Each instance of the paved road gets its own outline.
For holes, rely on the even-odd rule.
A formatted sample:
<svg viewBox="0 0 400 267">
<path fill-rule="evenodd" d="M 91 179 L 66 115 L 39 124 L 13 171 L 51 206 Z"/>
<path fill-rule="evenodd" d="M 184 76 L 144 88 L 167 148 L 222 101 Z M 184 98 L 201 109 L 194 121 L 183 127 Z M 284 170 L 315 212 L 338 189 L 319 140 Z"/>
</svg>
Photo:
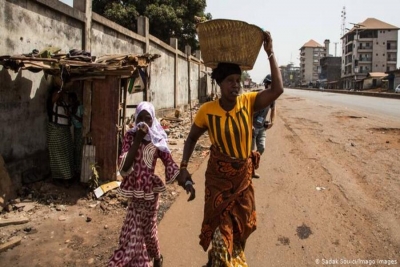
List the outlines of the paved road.
<svg viewBox="0 0 400 267">
<path fill-rule="evenodd" d="M 372 112 L 381 115 L 390 116 L 395 119 L 400 119 L 400 99 L 395 99 L 375 97 L 359 95 L 354 95 L 337 93 L 314 91 L 301 90 L 293 89 L 285 89 L 285 95 L 297 96 L 318 101 L 324 104 L 339 105 L 343 107 L 349 108 L 356 109 L 367 112 Z"/>
</svg>

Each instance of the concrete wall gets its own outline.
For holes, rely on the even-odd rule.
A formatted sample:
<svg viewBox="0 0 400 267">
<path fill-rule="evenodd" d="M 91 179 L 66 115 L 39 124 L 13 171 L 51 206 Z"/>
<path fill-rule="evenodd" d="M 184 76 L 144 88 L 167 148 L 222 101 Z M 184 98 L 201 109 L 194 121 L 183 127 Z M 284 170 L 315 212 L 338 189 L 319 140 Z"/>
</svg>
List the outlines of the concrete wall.
<svg viewBox="0 0 400 267">
<path fill-rule="evenodd" d="M 132 32 L 88 10 L 91 6 L 91 2 L 74 1 L 77 8 L 73 8 L 56 0 L 16 0 L 10 1 L 0 0 L 0 30 L 2 34 L 0 41 L 0 55 L 13 55 L 32 52 L 33 48 L 40 50 L 49 46 L 59 47 L 64 53 L 72 49 L 82 49 L 90 51 L 92 55 L 97 57 L 107 54 L 133 53 L 142 54 L 148 52 L 162 55 L 152 63 L 150 70 L 151 80 L 149 98 L 154 104 L 157 109 L 169 109 L 188 104 L 188 57 L 182 52 L 150 35 L 142 30 L 141 34 Z M 26 70 L 15 73 L 0 66 L 0 153 L 4 158 L 7 167 L 14 184 L 19 185 L 26 171 L 38 170 L 38 173 L 44 173 L 48 168 L 46 137 L 46 126 L 47 122 L 46 105 L 47 93 L 52 81 L 52 77 L 44 77 L 43 72 L 35 73 Z M 202 76 L 200 69 L 204 67 L 198 59 L 190 56 L 190 77 L 191 101 L 197 101 L 199 97 L 199 80 Z M 128 96 L 128 104 L 136 104 L 144 98 L 142 92 Z M 211 93 L 211 82 L 208 78 L 207 93 Z M 134 109 L 127 109 L 127 117 L 134 113 Z"/>
</svg>

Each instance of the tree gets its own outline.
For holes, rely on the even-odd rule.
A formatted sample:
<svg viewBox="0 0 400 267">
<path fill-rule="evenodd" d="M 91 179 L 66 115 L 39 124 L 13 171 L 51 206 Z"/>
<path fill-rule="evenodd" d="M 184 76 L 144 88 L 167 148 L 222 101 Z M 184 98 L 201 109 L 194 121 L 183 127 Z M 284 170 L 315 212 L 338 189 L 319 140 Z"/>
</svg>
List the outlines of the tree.
<svg viewBox="0 0 400 267">
<path fill-rule="evenodd" d="M 247 71 L 243 71 L 241 75 L 241 81 L 243 82 L 249 79 L 251 79 L 250 76 L 250 75 Z"/>
<path fill-rule="evenodd" d="M 196 26 L 196 21 L 195 17 L 203 17 L 207 20 L 213 19 L 210 13 L 205 14 L 206 0 L 93 0 L 93 11 L 133 31 L 137 32 L 137 18 L 140 16 L 145 16 L 149 18 L 150 30 L 150 34 L 169 44 L 170 38 L 174 37 L 178 39 L 178 43 L 179 49 L 183 51 L 186 45 L 190 45 L 193 51 L 199 49 L 199 44 L 197 39 Z"/>
</svg>

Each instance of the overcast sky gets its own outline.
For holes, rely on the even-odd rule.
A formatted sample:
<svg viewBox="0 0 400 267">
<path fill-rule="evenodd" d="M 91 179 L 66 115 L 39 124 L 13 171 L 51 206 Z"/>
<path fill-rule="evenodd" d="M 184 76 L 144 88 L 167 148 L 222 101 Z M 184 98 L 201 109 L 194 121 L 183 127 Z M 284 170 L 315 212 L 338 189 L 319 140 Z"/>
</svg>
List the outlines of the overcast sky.
<svg viewBox="0 0 400 267">
<path fill-rule="evenodd" d="M 299 66 L 299 49 L 312 38 L 323 46 L 325 38 L 330 40 L 330 54 L 335 55 L 335 44 L 337 42 L 336 55 L 341 57 L 341 46 L 340 42 L 342 19 L 341 15 L 344 6 L 346 10 L 346 28 L 352 28 L 351 23 L 359 23 L 370 17 L 375 18 L 400 28 L 400 0 L 288 0 L 241 0 L 208 0 L 206 12 L 211 13 L 214 19 L 222 18 L 240 20 L 256 25 L 271 32 L 273 40 L 275 54 L 279 65 L 286 65 L 293 61 L 295 66 Z M 249 72 L 254 82 L 260 82 L 270 71 L 264 50 L 262 48 L 253 69 Z M 73 0 L 60 0 L 72 6 Z M 400 52 L 399 50 L 397 67 L 400 67 Z"/>
</svg>

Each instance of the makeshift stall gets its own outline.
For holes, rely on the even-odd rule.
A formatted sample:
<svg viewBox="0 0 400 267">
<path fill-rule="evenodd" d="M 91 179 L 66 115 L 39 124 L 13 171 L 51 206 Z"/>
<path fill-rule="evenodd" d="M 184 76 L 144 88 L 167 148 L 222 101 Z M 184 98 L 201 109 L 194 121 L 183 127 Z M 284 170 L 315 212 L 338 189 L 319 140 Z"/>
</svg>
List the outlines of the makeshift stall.
<svg viewBox="0 0 400 267">
<path fill-rule="evenodd" d="M 126 108 L 136 108 L 136 104 L 127 105 L 127 93 L 143 93 L 143 100 L 147 100 L 147 94 L 150 76 L 148 69 L 152 61 L 161 56 L 156 54 L 146 54 L 142 55 L 126 54 L 105 55 L 97 58 L 93 57 L 88 52 L 74 49 L 67 53 L 62 53 L 59 48 L 49 47 L 41 51 L 35 50 L 28 54 L 9 56 L 11 55 L 0 56 L 0 65 L 7 69 L 11 69 L 15 71 L 26 70 L 37 72 L 43 71 L 46 78 L 51 75 L 60 87 L 70 82 L 83 81 L 83 104 L 84 108 L 83 123 L 83 136 L 86 140 L 82 160 L 81 182 L 87 182 L 92 174 L 91 166 L 98 166 L 100 180 L 116 180 L 118 151 L 120 139 L 125 133 Z"/>
</svg>

